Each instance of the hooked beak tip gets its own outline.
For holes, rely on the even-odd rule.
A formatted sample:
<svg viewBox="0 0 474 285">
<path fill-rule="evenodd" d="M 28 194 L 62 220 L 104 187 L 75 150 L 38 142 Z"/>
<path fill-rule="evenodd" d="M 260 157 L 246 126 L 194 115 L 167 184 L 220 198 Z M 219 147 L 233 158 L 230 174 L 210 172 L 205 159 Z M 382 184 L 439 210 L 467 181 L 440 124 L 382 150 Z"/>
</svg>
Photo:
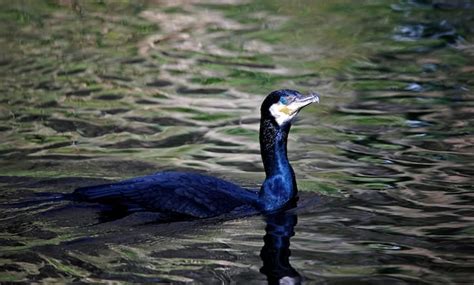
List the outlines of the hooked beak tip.
<svg viewBox="0 0 474 285">
<path fill-rule="evenodd" d="M 318 93 L 314 92 L 310 92 L 309 96 L 312 98 L 312 103 L 318 103 L 320 102 L 320 98 Z"/>
</svg>

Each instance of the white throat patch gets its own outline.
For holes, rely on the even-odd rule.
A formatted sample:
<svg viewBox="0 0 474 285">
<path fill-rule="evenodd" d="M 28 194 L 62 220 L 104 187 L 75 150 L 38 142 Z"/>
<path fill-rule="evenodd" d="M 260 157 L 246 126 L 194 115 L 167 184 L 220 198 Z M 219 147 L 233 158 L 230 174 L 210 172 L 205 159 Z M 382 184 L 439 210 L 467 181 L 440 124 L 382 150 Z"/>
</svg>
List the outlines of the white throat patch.
<svg viewBox="0 0 474 285">
<path fill-rule="evenodd" d="M 298 106 L 290 106 L 293 104 L 285 105 L 279 102 L 274 104 L 270 107 L 270 112 L 271 114 L 275 119 L 279 126 L 281 126 L 285 123 L 292 120 L 296 115 L 297 113 L 298 108 L 293 108 Z"/>
</svg>

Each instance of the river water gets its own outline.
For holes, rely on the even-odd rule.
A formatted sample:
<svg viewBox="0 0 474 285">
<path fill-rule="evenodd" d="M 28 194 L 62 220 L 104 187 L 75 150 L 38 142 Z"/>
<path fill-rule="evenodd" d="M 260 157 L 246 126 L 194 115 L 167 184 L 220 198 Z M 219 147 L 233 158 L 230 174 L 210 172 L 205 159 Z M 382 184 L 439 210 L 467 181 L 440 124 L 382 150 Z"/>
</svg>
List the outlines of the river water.
<svg viewBox="0 0 474 285">
<path fill-rule="evenodd" d="M 205 284 L 287 282 L 318 284 L 474 284 L 473 128 L 474 98 L 474 3 L 470 1 L 274 1 L 206 0 L 184 1 L 51 1 L 2 1 L 0 39 L 0 283 L 162 283 L 201 283 Z M 270 91 L 283 88 L 320 92 L 321 104 L 304 108 L 291 131 L 288 149 L 301 194 L 299 209 L 271 216 L 156 224 L 151 213 L 139 213 L 101 224 L 98 207 L 51 198 L 52 193 L 69 193 L 77 187 L 173 169 L 207 173 L 256 189 L 264 178 L 258 143 L 259 104 Z"/>
</svg>

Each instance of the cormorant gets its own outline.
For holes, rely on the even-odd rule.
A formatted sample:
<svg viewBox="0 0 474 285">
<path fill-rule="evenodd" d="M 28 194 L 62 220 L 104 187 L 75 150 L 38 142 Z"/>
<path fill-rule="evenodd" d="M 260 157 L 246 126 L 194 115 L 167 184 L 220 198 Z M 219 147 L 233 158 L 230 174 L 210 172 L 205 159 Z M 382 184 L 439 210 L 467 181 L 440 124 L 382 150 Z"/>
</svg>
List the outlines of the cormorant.
<svg viewBox="0 0 474 285">
<path fill-rule="evenodd" d="M 287 158 L 287 139 L 292 121 L 302 108 L 314 102 L 319 102 L 318 94 L 310 94 L 305 96 L 294 90 L 283 89 L 271 92 L 264 100 L 261 106 L 260 135 L 260 146 L 266 177 L 259 191 L 246 189 L 221 179 L 201 174 L 182 172 L 161 172 L 147 176 L 129 179 L 120 182 L 76 189 L 72 194 L 74 200 L 96 202 L 129 211 L 151 211 L 165 214 L 170 219 L 175 218 L 184 219 L 207 218 L 229 213 L 241 213 L 272 212 L 289 206 L 297 200 L 297 186 L 294 172 Z"/>
</svg>

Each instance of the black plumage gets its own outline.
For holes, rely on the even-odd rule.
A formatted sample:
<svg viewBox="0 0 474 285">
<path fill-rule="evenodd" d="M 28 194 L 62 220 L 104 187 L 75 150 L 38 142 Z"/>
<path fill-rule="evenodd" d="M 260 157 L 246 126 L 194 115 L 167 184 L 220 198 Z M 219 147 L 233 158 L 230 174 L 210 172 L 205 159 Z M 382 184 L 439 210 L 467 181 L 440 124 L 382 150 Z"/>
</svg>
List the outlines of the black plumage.
<svg viewBox="0 0 474 285">
<path fill-rule="evenodd" d="M 135 178 L 116 183 L 82 188 L 77 189 L 74 193 L 77 199 L 102 203 L 122 208 L 126 207 L 130 210 L 158 211 L 167 213 L 171 216 L 186 218 L 186 217 L 205 218 L 214 216 L 218 213 L 225 213 L 233 210 L 238 211 L 239 207 L 246 206 L 256 208 L 257 192 L 245 189 L 237 185 L 218 178 L 200 174 L 181 172 L 162 172 L 153 175 Z"/>
</svg>

